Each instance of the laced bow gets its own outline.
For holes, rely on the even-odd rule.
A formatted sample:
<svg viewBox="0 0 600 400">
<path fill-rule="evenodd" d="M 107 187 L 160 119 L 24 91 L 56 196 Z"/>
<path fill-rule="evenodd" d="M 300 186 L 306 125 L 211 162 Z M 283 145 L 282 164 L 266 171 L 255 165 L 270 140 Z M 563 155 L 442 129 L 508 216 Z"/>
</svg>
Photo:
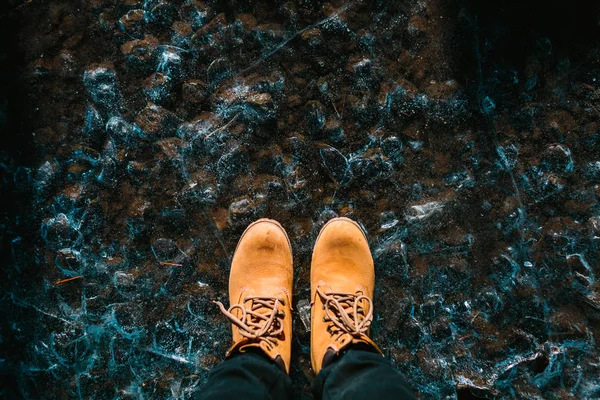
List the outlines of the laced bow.
<svg viewBox="0 0 600 400">
<path fill-rule="evenodd" d="M 321 298 L 326 315 L 324 319 L 325 322 L 331 322 L 328 328 L 331 336 L 338 334 L 336 340 L 340 338 L 343 334 L 347 333 L 353 336 L 367 335 L 373 318 L 372 300 L 361 292 L 353 293 L 335 293 L 331 292 L 327 293 L 323 292 L 321 288 L 317 287 L 316 291 Z"/>
<path fill-rule="evenodd" d="M 283 324 L 284 312 L 279 309 L 279 305 L 285 305 L 285 300 L 274 297 L 251 296 L 244 299 L 242 303 L 231 305 L 227 310 L 221 302 L 213 302 L 218 305 L 222 312 L 233 324 L 239 328 L 239 333 L 243 336 L 251 340 L 266 341 L 270 346 L 278 344 L 276 339 L 283 331 Z M 233 312 L 238 309 L 241 314 L 238 318 Z"/>
</svg>

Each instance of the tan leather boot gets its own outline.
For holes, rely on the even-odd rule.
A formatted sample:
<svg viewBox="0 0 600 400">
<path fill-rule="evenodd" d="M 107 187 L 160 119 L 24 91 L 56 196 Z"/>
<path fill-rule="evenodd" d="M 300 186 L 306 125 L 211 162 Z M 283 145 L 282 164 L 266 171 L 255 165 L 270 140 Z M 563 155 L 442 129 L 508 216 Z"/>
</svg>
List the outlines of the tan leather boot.
<svg viewBox="0 0 600 400">
<path fill-rule="evenodd" d="M 374 266 L 368 243 L 365 234 L 357 223 L 347 218 L 334 218 L 323 227 L 316 241 L 312 257 L 311 274 L 311 359 L 314 372 L 318 375 L 326 356 L 328 361 L 335 358 L 343 349 L 352 344 L 364 344 L 379 352 L 378 346 L 368 337 L 373 315 Z"/>
<path fill-rule="evenodd" d="M 233 346 L 227 351 L 227 356 L 237 352 L 244 352 L 252 348 L 260 349 L 270 358 L 289 374 L 291 353 L 292 318 L 291 313 L 293 270 L 291 246 L 286 232 L 280 224 L 274 220 L 262 219 L 249 225 L 240 238 L 232 262 L 229 283 L 229 294 L 230 306 L 228 310 L 219 302 L 215 302 L 232 323 Z"/>
</svg>

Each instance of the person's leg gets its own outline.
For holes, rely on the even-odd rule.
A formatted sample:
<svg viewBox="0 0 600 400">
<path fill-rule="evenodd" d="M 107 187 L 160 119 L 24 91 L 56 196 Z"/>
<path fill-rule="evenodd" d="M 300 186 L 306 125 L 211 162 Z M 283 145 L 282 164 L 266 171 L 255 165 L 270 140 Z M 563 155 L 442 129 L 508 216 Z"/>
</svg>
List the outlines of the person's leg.
<svg viewBox="0 0 600 400">
<path fill-rule="evenodd" d="M 352 348 L 347 351 L 336 360 L 325 366 L 323 368 L 312 383 L 311 388 L 316 399 L 334 399 L 338 400 L 365 399 L 390 399 L 401 400 L 416 399 L 402 374 L 397 371 L 385 358 L 375 351 L 357 348 Z"/>
<path fill-rule="evenodd" d="M 264 355 L 257 352 L 245 352 L 236 354 L 222 362 L 211 370 L 208 381 L 198 392 L 195 397 L 196 400 L 209 400 L 246 399 L 250 400 L 257 399 L 290 399 L 292 394 L 292 383 L 288 375 L 277 365 Z"/>
</svg>

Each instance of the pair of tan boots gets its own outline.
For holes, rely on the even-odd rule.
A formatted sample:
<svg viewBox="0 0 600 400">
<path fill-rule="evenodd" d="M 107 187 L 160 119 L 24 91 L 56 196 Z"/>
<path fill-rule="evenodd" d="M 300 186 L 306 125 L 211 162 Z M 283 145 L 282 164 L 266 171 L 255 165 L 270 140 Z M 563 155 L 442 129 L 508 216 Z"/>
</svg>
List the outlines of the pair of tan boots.
<svg viewBox="0 0 600 400">
<path fill-rule="evenodd" d="M 229 284 L 230 309 L 217 302 L 222 312 L 232 321 L 233 345 L 226 355 L 246 351 L 252 348 L 258 348 L 289 374 L 291 357 L 293 264 L 292 251 L 288 236 L 282 226 L 274 220 L 262 219 L 249 225 L 240 239 L 232 261 Z M 336 218 L 331 220 L 321 229 L 313 251 L 311 267 L 311 358 L 313 370 L 316 374 L 343 350 L 353 344 L 364 344 L 379 352 L 378 348 L 368 336 L 373 314 L 374 264 L 365 234 L 357 223 L 347 218 Z"/>
</svg>

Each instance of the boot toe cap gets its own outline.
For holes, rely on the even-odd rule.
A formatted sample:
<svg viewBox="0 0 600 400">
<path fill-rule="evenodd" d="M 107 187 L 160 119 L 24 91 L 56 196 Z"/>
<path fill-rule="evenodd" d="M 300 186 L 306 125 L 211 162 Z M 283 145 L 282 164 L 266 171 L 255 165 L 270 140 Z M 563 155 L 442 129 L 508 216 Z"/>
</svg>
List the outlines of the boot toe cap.
<svg viewBox="0 0 600 400">
<path fill-rule="evenodd" d="M 286 233 L 282 226 L 276 221 L 268 219 L 260 219 L 249 226 L 244 233 L 238 245 L 238 250 L 245 251 L 255 251 L 288 252 L 291 248 L 290 242 Z"/>
<path fill-rule="evenodd" d="M 315 247 L 315 253 L 318 254 L 321 249 L 325 252 L 334 251 L 357 251 L 370 253 L 367 239 L 363 230 L 355 221 L 343 217 L 330 220 L 322 229 L 317 240 Z"/>
</svg>

